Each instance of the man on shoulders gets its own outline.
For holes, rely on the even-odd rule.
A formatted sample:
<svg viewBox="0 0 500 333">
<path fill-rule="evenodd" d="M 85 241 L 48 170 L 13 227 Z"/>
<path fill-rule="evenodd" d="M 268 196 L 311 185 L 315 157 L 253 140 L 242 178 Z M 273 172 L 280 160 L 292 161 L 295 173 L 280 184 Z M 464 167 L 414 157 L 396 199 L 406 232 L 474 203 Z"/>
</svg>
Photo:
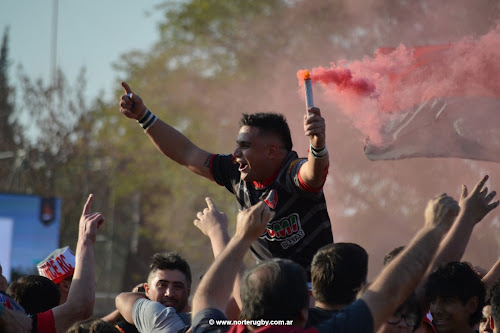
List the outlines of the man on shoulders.
<svg viewBox="0 0 500 333">
<path fill-rule="evenodd" d="M 300 264 L 309 272 L 312 258 L 319 248 L 333 242 L 330 221 L 322 188 L 326 179 L 329 165 L 329 155 L 326 147 L 325 122 L 318 108 L 310 108 L 304 119 L 304 131 L 309 140 L 310 146 L 308 158 L 299 158 L 296 152 L 292 150 L 292 142 L 289 127 L 283 115 L 272 113 L 243 114 L 233 154 L 214 154 L 206 151 L 197 146 L 181 133 L 160 119 L 147 109 L 142 100 L 127 84 L 122 82 L 125 92 L 120 101 L 120 111 L 127 117 L 138 121 L 154 144 L 164 155 L 197 174 L 214 181 L 234 194 L 241 209 L 248 208 L 263 200 L 276 213 L 264 232 L 252 245 L 251 249 L 258 262 L 275 257 L 290 259 Z"/>
</svg>

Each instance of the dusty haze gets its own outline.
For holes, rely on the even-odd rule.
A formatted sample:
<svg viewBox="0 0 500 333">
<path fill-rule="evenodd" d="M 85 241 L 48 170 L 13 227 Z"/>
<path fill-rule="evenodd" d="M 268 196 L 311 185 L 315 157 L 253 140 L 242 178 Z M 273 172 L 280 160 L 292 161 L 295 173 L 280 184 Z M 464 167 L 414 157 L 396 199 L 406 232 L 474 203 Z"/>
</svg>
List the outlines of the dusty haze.
<svg viewBox="0 0 500 333">
<path fill-rule="evenodd" d="M 312 0 L 308 1 L 290 1 L 291 5 L 275 15 L 265 16 L 251 22 L 241 22 L 234 48 L 246 53 L 246 62 L 236 69 L 245 76 L 216 86 L 187 80 L 168 87 L 159 84 L 151 86 L 150 94 L 159 94 L 170 90 L 172 95 L 194 98 L 204 107 L 203 112 L 209 113 L 213 123 L 203 125 L 218 129 L 213 134 L 213 141 L 223 142 L 223 152 L 232 153 L 241 112 L 275 111 L 285 114 L 290 125 L 295 148 L 302 157 L 307 154 L 308 140 L 303 136 L 304 92 L 297 79 L 297 71 L 305 69 L 312 71 L 314 101 L 326 119 L 330 167 L 325 190 L 335 241 L 354 242 L 364 246 L 370 255 L 369 276 L 371 280 L 380 270 L 383 256 L 395 247 L 406 244 L 423 223 L 423 213 L 427 201 L 435 195 L 444 192 L 459 198 L 461 185 L 466 184 L 471 190 L 485 173 L 491 176 L 486 186 L 500 191 L 500 164 L 453 158 L 421 158 L 371 162 L 363 153 L 365 138 L 377 139 L 389 113 L 416 103 L 410 99 L 416 95 L 429 97 L 438 89 L 446 88 L 442 81 L 431 89 L 433 78 L 412 76 L 412 87 L 417 93 L 395 90 L 386 74 L 408 65 L 413 54 L 410 48 L 416 46 L 454 44 L 446 59 L 455 70 L 456 76 L 437 72 L 443 78 L 455 78 L 468 83 L 480 82 L 496 92 L 499 87 L 497 59 L 500 51 L 497 25 L 500 21 L 499 2 L 486 0 L 424 1 L 345 0 L 341 1 Z M 489 269 L 500 255 L 499 222 L 500 210 L 496 209 L 475 229 L 463 259 Z M 337 84 L 333 83 L 322 86 L 318 78 L 332 69 L 338 72 L 338 66 L 351 69 L 353 90 L 346 88 L 339 93 Z M 357 96 L 357 107 L 350 109 L 345 107 L 343 96 Z M 193 141 L 210 152 L 214 146 L 192 137 Z M 392 54 L 376 52 L 379 48 L 396 49 Z M 478 82 L 462 79 L 476 75 Z M 365 109 L 363 103 L 377 104 Z M 465 89 L 453 87 L 455 93 Z"/>
</svg>

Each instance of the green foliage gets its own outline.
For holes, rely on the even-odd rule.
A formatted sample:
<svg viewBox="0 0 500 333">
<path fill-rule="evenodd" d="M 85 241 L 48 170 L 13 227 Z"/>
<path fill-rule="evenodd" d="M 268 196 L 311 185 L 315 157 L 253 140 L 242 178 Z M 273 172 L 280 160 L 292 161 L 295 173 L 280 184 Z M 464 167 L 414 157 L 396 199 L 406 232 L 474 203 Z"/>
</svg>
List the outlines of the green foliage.
<svg viewBox="0 0 500 333">
<path fill-rule="evenodd" d="M 6 192 L 11 190 L 16 174 L 16 170 L 21 162 L 24 152 L 19 147 L 21 140 L 21 136 L 13 130 L 17 127 L 17 122 L 14 116 L 15 104 L 15 89 L 10 85 L 8 75 L 9 66 L 8 47 L 8 36 L 9 30 L 5 28 L 0 51 L 0 191 Z"/>
<path fill-rule="evenodd" d="M 254 26 L 276 14 L 286 6 L 284 1 L 278 0 L 263 0 L 247 1 L 243 0 L 229 1 L 207 0 L 196 0 L 174 3 L 168 2 L 158 8 L 166 11 L 164 22 L 160 24 L 161 37 L 158 45 L 159 49 L 173 51 L 167 64 L 172 69 L 183 67 L 190 67 L 199 72 L 204 76 L 213 76 L 225 71 L 233 73 L 241 71 L 242 67 L 240 61 L 252 38 Z"/>
<path fill-rule="evenodd" d="M 205 150 L 216 152 L 231 152 L 240 113 L 267 110 L 283 112 L 289 120 L 296 149 L 303 155 L 307 148 L 302 133 L 303 101 L 294 95 L 297 90 L 296 70 L 324 65 L 343 58 L 360 59 L 381 46 L 397 46 L 401 35 L 420 44 L 433 42 L 423 33 L 411 39 L 413 25 L 408 25 L 409 17 L 425 18 L 432 10 L 433 3 L 424 0 L 411 3 L 396 0 L 387 2 L 337 1 L 238 1 L 193 0 L 176 2 L 167 1 L 155 9 L 165 11 L 164 19 L 159 25 L 160 39 L 150 51 L 127 53 L 115 66 L 135 92 L 141 95 L 150 109 Z M 372 237 L 364 231 L 376 224 L 381 230 L 388 229 L 390 241 L 382 242 L 390 247 L 404 244 L 420 224 L 424 203 L 439 190 L 453 191 L 461 174 L 468 174 L 470 179 L 479 178 L 474 166 L 449 160 L 384 162 L 379 164 L 368 162 L 361 152 L 359 139 L 333 105 L 322 105 L 328 128 L 328 146 L 333 148 L 329 179 L 325 187 L 336 239 L 360 242 L 376 258 L 391 249 L 373 245 Z M 157 152 L 135 123 L 118 114 L 114 103 L 105 111 L 119 136 L 112 138 L 103 137 L 101 142 L 113 139 L 113 159 L 118 166 L 114 175 L 117 194 L 124 198 L 135 189 L 140 189 L 142 196 L 141 236 L 150 241 L 148 250 L 179 250 L 195 263 L 212 261 L 209 242 L 191 225 L 196 213 L 204 208 L 204 196 L 211 195 L 220 208 L 234 220 L 235 204 L 231 194 L 170 161 Z M 455 169 L 454 177 L 435 177 L 444 169 Z M 117 83 L 116 101 L 123 93 Z M 375 263 L 373 272 L 380 270 Z"/>
<path fill-rule="evenodd" d="M 290 125 L 296 150 L 304 156 L 308 144 L 302 129 L 303 102 L 298 93 L 296 74 L 298 69 L 327 65 L 342 58 L 361 59 L 380 46 L 395 46 L 406 39 L 421 44 L 433 42 L 432 24 L 423 24 L 438 2 L 320 0 L 316 1 L 258 0 L 250 1 L 188 0 L 184 1 L 166 1 L 155 9 L 164 12 L 164 19 L 159 23 L 160 39 L 150 50 L 126 52 L 115 64 L 116 71 L 160 118 L 178 129 L 200 147 L 210 152 L 231 153 L 241 113 L 270 110 L 284 113 Z M 148 258 L 156 251 L 175 250 L 181 252 L 192 265 L 194 277 L 202 274 L 213 258 L 209 240 L 192 224 L 197 212 L 205 208 L 205 196 L 211 196 L 218 207 L 228 215 L 233 230 L 236 213 L 235 199 L 226 189 L 192 173 L 163 156 L 152 144 L 137 123 L 120 114 L 117 103 L 123 91 L 117 81 L 113 101 L 96 100 L 93 105 L 86 105 L 84 72 L 74 84 L 70 84 L 60 72 L 56 84 L 47 84 L 21 73 L 21 104 L 15 106 L 6 74 L 8 65 L 6 32 L 0 56 L 0 126 L 12 124 L 0 132 L 0 139 L 10 138 L 10 150 L 26 152 L 16 165 L 12 191 L 62 197 L 62 219 L 61 242 L 65 245 L 75 245 L 80 211 L 89 192 L 97 195 L 94 210 L 103 212 L 106 218 L 97 247 L 98 287 L 111 291 L 120 291 L 146 279 Z M 468 183 L 469 189 L 485 170 L 499 170 L 492 165 L 440 159 L 369 163 L 363 155 L 359 138 L 334 105 L 319 104 L 327 123 L 327 144 L 331 153 L 330 173 L 325 189 L 336 241 L 355 241 L 364 246 L 375 260 L 371 272 L 378 272 L 377 258 L 394 247 L 404 244 L 420 224 L 425 202 L 437 192 L 457 193 L 458 183 Z M 463 1 L 463 7 L 478 13 L 489 13 L 487 1 L 472 6 Z M 15 111 L 21 121 L 24 132 L 18 131 L 10 115 Z M 461 25 L 449 28 L 443 40 L 463 30 Z M 314 87 L 318 103 L 325 103 L 321 98 L 322 87 Z M 484 238 L 498 246 L 492 232 L 486 232 Z M 459 11 L 453 13 L 456 22 L 462 23 L 464 18 Z M 4 167 L 0 163 L 1 180 L 5 179 Z M 381 234 L 366 233 L 375 227 Z M 113 283 L 123 276 L 123 283 Z M 498 231 L 494 225 L 488 230 Z"/>
</svg>

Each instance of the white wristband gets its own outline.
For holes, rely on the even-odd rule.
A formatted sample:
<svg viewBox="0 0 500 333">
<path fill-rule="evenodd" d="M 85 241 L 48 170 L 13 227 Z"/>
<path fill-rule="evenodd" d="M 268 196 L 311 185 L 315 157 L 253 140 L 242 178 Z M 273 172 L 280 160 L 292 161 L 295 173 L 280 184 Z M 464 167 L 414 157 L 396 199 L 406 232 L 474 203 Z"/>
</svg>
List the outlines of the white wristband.
<svg viewBox="0 0 500 333">
<path fill-rule="evenodd" d="M 317 148 L 310 144 L 310 151 L 312 156 L 317 159 L 324 158 L 328 153 L 326 146 L 325 144 L 322 148 Z"/>
</svg>

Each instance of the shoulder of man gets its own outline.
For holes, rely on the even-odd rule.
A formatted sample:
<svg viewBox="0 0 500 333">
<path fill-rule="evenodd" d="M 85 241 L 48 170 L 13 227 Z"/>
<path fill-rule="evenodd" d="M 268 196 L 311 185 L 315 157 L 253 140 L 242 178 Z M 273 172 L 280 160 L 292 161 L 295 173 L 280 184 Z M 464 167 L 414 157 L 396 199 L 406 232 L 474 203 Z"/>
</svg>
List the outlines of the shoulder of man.
<svg viewBox="0 0 500 333">
<path fill-rule="evenodd" d="M 175 310 L 174 308 L 166 306 L 158 302 L 143 298 L 136 301 L 133 306 L 132 315 L 137 330 L 141 332 L 160 333 L 176 333 L 185 328 L 186 325 L 184 321 Z"/>
</svg>

